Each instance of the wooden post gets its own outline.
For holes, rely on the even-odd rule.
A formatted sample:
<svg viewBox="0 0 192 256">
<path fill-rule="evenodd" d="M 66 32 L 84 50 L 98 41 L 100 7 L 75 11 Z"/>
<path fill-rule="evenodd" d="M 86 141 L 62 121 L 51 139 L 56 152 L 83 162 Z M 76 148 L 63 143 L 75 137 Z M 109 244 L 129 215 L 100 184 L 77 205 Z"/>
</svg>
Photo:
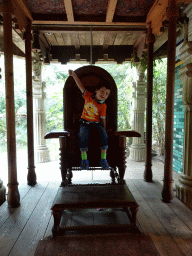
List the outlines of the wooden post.
<svg viewBox="0 0 192 256">
<path fill-rule="evenodd" d="M 173 152 L 173 131 L 174 109 L 174 94 L 175 72 L 175 61 L 176 39 L 176 29 L 177 15 L 176 0 L 169 0 L 169 14 L 168 37 L 168 52 L 167 75 L 167 84 L 166 107 L 166 114 L 165 137 L 165 154 L 164 177 L 164 183 L 162 193 L 162 200 L 167 203 L 171 202 L 173 198 L 172 179 L 172 174 Z"/>
<path fill-rule="evenodd" d="M 152 103 L 153 83 L 153 47 L 155 39 L 153 33 L 152 35 L 152 31 L 151 24 L 148 29 L 148 58 L 147 77 L 147 102 L 146 121 L 146 159 L 144 175 L 144 180 L 147 182 L 152 182 L 151 156 L 152 142 Z"/>
<path fill-rule="evenodd" d="M 9 1 L 3 0 L 3 21 L 4 43 L 5 69 L 5 83 L 6 105 L 6 111 L 7 133 L 7 143 L 8 165 L 8 199 L 7 197 L 9 207 L 20 207 L 20 197 L 18 189 L 17 175 L 16 152 L 16 146 L 15 123 L 15 116 L 14 95 L 14 91 L 13 68 L 13 55 L 12 32 L 12 23 L 11 4 Z"/>
<path fill-rule="evenodd" d="M 36 183 L 36 176 L 34 162 L 34 144 L 33 123 L 33 102 L 32 81 L 32 66 L 31 45 L 32 38 L 31 29 L 31 21 L 27 20 L 26 32 L 24 37 L 25 41 L 26 61 L 26 82 L 27 102 L 27 129 L 28 149 L 28 178 L 27 176 L 28 181 L 28 185 L 34 186 Z"/>
</svg>

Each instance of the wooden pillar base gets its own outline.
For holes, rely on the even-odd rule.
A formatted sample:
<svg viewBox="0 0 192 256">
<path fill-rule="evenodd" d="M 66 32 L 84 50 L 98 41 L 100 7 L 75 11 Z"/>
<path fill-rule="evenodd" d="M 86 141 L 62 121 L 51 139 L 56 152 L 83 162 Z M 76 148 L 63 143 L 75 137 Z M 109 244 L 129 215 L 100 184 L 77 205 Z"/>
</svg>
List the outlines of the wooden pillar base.
<svg viewBox="0 0 192 256">
<path fill-rule="evenodd" d="M 126 168 L 126 137 L 123 136 L 119 136 L 119 143 L 120 149 L 119 147 L 120 155 L 121 159 L 120 160 L 121 166 L 120 164 L 119 168 L 120 184 L 124 184 L 124 176 Z"/>
<path fill-rule="evenodd" d="M 0 207 L 6 200 L 6 189 L 4 185 L 3 186 L 3 182 L 0 178 Z"/>
<path fill-rule="evenodd" d="M 192 210 L 192 178 L 188 176 L 182 174 L 179 178 L 176 185 L 176 195 L 186 206 Z"/>
<path fill-rule="evenodd" d="M 7 199 L 8 203 L 8 207 L 12 208 L 16 208 L 20 206 L 20 195 L 18 190 L 18 186 L 19 184 L 17 183 L 15 184 L 8 184 L 8 197 Z"/>
<path fill-rule="evenodd" d="M 68 168 L 66 156 L 67 144 L 67 137 L 65 136 L 60 136 L 59 138 L 60 146 L 60 150 L 59 148 L 60 152 L 60 167 L 62 179 L 61 186 L 64 186 L 69 182 L 66 180 L 67 176 L 67 170 Z M 71 176 L 70 178 L 70 184 L 71 182 Z"/>
<path fill-rule="evenodd" d="M 173 180 L 171 179 L 166 179 L 166 177 L 163 181 L 164 183 L 162 193 L 162 201 L 165 203 L 171 203 L 173 198 L 173 190 L 172 186 Z"/>
<path fill-rule="evenodd" d="M 144 176 L 144 181 L 149 182 L 153 182 L 152 178 L 153 176 L 151 166 L 153 165 L 149 164 L 151 165 L 145 165 Z"/>
<path fill-rule="evenodd" d="M 27 178 L 28 182 L 28 185 L 33 186 L 35 186 L 37 184 L 36 179 L 35 166 L 31 166 L 33 167 L 28 167 L 28 174 Z"/>
</svg>

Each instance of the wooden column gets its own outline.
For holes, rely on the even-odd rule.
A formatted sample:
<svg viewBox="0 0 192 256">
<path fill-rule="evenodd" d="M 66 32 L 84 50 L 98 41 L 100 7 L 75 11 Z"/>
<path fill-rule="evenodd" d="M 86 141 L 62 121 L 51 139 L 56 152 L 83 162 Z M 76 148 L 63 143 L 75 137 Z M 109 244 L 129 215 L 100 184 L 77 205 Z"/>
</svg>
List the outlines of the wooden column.
<svg viewBox="0 0 192 256">
<path fill-rule="evenodd" d="M 33 123 L 33 103 L 32 82 L 32 68 L 31 43 L 32 39 L 31 28 L 31 21 L 29 20 L 28 19 L 27 23 L 25 35 L 25 41 L 26 61 L 26 82 L 27 102 L 27 129 L 28 149 L 28 178 L 27 176 L 28 181 L 28 185 L 34 186 L 36 183 L 36 176 L 34 162 L 34 144 Z"/>
<path fill-rule="evenodd" d="M 16 152 L 16 145 L 15 122 L 15 117 L 14 94 L 14 90 L 13 67 L 13 55 L 12 32 L 12 23 L 11 4 L 9 1 L 3 0 L 3 21 L 4 41 L 4 45 L 5 67 L 5 83 L 6 105 L 6 111 L 7 133 L 7 143 L 8 165 L 8 199 L 7 197 L 9 207 L 20 207 L 20 197 L 18 189 L 17 175 Z"/>
<path fill-rule="evenodd" d="M 144 175 L 144 180 L 147 182 L 152 182 L 151 156 L 152 142 L 152 103 L 153 83 L 153 47 L 155 39 L 154 34 L 153 36 L 152 31 L 151 24 L 148 29 L 148 58 L 147 77 L 147 102 L 146 121 L 146 159 Z"/>
<path fill-rule="evenodd" d="M 173 150 L 173 131 L 174 109 L 174 94 L 175 72 L 175 61 L 176 39 L 176 27 L 177 17 L 176 0 L 169 0 L 169 9 L 168 13 L 169 17 L 168 36 L 168 48 L 167 79 L 167 84 L 166 107 L 166 114 L 165 137 L 165 154 L 164 177 L 164 183 L 162 193 L 162 200 L 167 203 L 171 202 L 173 198 L 172 177 Z"/>
</svg>

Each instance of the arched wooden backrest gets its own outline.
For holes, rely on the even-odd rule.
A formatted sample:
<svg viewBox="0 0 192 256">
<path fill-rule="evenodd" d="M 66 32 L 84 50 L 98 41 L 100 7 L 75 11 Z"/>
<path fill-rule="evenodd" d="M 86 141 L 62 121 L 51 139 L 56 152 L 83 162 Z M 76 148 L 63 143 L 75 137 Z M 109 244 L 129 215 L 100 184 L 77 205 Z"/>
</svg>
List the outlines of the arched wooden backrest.
<svg viewBox="0 0 192 256">
<path fill-rule="evenodd" d="M 87 65 L 89 66 L 84 66 L 77 69 L 75 71 L 81 81 L 86 89 L 91 92 L 94 92 L 97 84 L 101 81 L 105 82 L 110 84 L 111 90 L 110 97 L 106 100 L 107 108 L 107 129 L 111 129 L 115 131 L 117 130 L 117 88 L 114 80 L 110 74 L 105 70 L 99 67 L 95 66 Z M 80 91 L 72 77 L 68 77 L 68 78 L 64 86 L 64 129 L 74 129 L 74 125 L 76 121 L 80 119 L 83 109 L 84 104 L 84 100 Z"/>
</svg>

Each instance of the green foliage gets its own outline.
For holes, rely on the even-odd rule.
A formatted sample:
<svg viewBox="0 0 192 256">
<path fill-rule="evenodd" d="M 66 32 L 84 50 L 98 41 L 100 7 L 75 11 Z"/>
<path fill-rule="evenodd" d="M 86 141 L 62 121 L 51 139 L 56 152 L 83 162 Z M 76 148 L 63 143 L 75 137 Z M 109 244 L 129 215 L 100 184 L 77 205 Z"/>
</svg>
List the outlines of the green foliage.
<svg viewBox="0 0 192 256">
<path fill-rule="evenodd" d="M 26 111 L 26 93 L 25 64 L 25 60 L 16 58 L 15 57 L 13 61 L 14 65 L 14 80 L 15 106 L 15 110 L 16 132 L 16 136 L 17 148 L 25 148 L 27 144 L 27 137 L 26 124 L 27 120 Z M 5 92 L 5 88 L 4 65 L 4 60 L 3 56 L 1 56 L 0 61 L 0 66 L 2 69 L 2 77 L 0 80 L 0 143 L 1 147 L 0 148 L 0 152 L 3 152 L 7 150 L 6 123 L 6 109 Z"/>
<path fill-rule="evenodd" d="M 47 66 L 43 66 L 43 73 L 44 81 L 46 81 L 46 88 L 47 86 L 46 93 L 46 99 L 47 97 L 46 104 L 46 127 L 47 131 L 50 131 L 56 129 L 63 129 L 63 90 L 64 84 L 66 80 L 68 77 L 68 70 L 63 71 L 65 72 L 59 70 L 57 65 L 51 65 Z"/>
<path fill-rule="evenodd" d="M 164 150 L 165 142 L 165 126 L 166 106 L 166 91 L 167 71 L 167 59 L 163 59 L 161 62 L 157 62 L 155 68 L 154 68 L 153 89 L 153 138 L 156 142 L 157 141 L 158 146 L 162 149 L 162 152 Z"/>
<path fill-rule="evenodd" d="M 46 81 L 46 119 L 47 131 L 63 128 L 63 87 L 65 82 L 68 77 L 68 71 L 69 67 L 64 65 L 60 66 L 51 64 L 53 65 L 43 66 L 43 81 Z M 132 85 L 134 78 L 133 70 L 130 64 L 123 64 L 119 65 L 115 64 L 105 64 L 101 65 L 97 65 L 108 71 L 114 79 L 117 85 L 118 91 L 118 130 L 127 130 L 131 128 L 130 121 L 131 117 Z M 165 115 L 166 72 L 166 59 L 161 62 L 157 61 L 154 62 L 154 74 L 153 97 L 153 139 L 157 141 L 159 145 L 164 146 Z M 27 146 L 27 135 L 26 98 L 25 65 L 25 61 L 17 58 L 14 58 L 14 77 L 15 99 L 16 129 L 17 148 L 22 148 Z M 0 66 L 2 69 L 2 78 L 0 81 L 0 143 L 1 145 L 0 152 L 6 151 L 6 120 L 4 71 L 4 61 L 2 57 L 0 59 Z M 72 69 L 76 69 L 78 67 L 72 67 Z M 145 65 L 143 61 L 143 65 Z"/>
<path fill-rule="evenodd" d="M 137 63 L 134 62 L 134 58 L 131 59 L 131 68 L 136 67 L 139 65 L 144 68 L 143 69 L 143 70 L 147 70 L 148 60 L 148 56 L 146 51 L 139 60 L 141 62 Z M 154 56 L 153 61 L 153 67 L 155 68 L 158 64 L 158 63 L 162 62 L 162 59 L 160 57 Z"/>
<path fill-rule="evenodd" d="M 131 67 L 129 63 L 127 64 L 109 64 L 97 65 L 103 68 L 110 73 L 114 80 L 115 80 L 118 90 L 118 130 L 127 130 L 131 128 L 130 122 L 131 110 L 131 101 L 132 95 L 131 97 L 132 91 L 133 73 L 131 69 Z"/>
</svg>

